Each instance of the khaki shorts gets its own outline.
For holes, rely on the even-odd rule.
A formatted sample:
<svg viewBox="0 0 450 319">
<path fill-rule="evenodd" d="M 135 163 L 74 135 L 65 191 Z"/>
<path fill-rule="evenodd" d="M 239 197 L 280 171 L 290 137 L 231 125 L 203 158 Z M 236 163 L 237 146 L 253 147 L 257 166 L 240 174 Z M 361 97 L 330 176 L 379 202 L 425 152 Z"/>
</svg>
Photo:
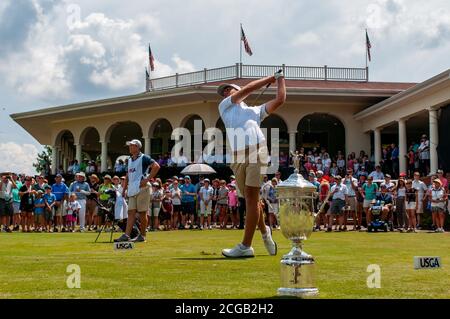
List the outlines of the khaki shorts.
<svg viewBox="0 0 450 319">
<path fill-rule="evenodd" d="M 245 186 L 261 188 L 260 187 L 262 179 L 262 174 L 265 174 L 268 165 L 265 159 L 267 159 L 267 147 L 263 146 L 259 146 L 258 148 L 253 148 L 247 149 L 240 151 L 234 153 L 234 162 L 230 166 L 233 171 L 236 178 L 236 184 L 238 193 L 243 197 L 244 195 Z"/>
<path fill-rule="evenodd" d="M 54 208 L 55 206 L 55 216 L 65 216 L 67 215 L 67 211 L 64 209 L 63 208 L 63 201 L 62 203 L 61 201 L 59 206 L 55 205 Z"/>
<path fill-rule="evenodd" d="M 140 188 L 140 192 L 136 195 L 131 197 L 128 197 L 128 210 L 137 210 L 137 212 L 148 212 L 149 208 L 150 208 L 151 198 L 151 191 L 150 187 L 146 186 L 147 187 Z"/>
<path fill-rule="evenodd" d="M 351 211 L 356 212 L 357 208 L 357 202 L 356 197 L 348 197 L 348 201 L 349 211 Z"/>
</svg>

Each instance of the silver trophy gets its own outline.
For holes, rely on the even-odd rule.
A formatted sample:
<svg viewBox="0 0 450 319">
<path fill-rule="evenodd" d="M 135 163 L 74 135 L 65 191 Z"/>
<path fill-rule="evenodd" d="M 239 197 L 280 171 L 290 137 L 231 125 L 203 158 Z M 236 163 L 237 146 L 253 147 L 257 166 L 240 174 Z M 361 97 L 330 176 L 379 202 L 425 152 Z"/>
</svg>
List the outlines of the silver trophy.
<svg viewBox="0 0 450 319">
<path fill-rule="evenodd" d="M 318 290 L 315 286 L 314 281 L 314 258 L 302 250 L 302 241 L 307 239 L 312 234 L 315 219 L 314 206 L 314 199 L 316 192 L 316 187 L 312 184 L 304 179 L 299 173 L 298 164 L 294 162 L 295 168 L 295 172 L 286 180 L 277 185 L 277 190 L 280 206 L 279 212 L 282 234 L 288 239 L 292 241 L 293 247 L 290 252 L 282 257 L 281 264 L 281 279 L 282 287 L 278 289 L 278 295 L 285 296 L 308 297 L 314 296 L 318 294 Z"/>
</svg>

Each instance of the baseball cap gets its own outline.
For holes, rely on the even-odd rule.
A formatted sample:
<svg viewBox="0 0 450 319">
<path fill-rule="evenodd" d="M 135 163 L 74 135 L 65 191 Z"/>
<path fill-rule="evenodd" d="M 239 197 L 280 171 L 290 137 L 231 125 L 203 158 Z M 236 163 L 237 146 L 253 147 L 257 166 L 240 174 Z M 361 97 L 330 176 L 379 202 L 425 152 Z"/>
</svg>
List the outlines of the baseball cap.
<svg viewBox="0 0 450 319">
<path fill-rule="evenodd" d="M 191 179 L 190 176 L 187 175 L 183 178 L 186 179 L 190 180 Z"/>
<path fill-rule="evenodd" d="M 135 145 L 139 147 L 140 148 L 142 148 L 142 142 L 141 144 L 140 140 L 136 139 L 132 139 L 134 140 L 128 141 L 126 143 L 127 146 L 131 145 Z"/>
<path fill-rule="evenodd" d="M 62 175 L 61 174 L 57 174 L 56 177 L 58 177 L 62 178 Z"/>
<path fill-rule="evenodd" d="M 320 170 L 318 170 L 317 173 L 317 175 L 324 175 L 324 172 Z"/>
<path fill-rule="evenodd" d="M 207 178 L 206 177 L 203 181 L 203 182 L 207 182 L 210 183 L 210 180 Z"/>
<path fill-rule="evenodd" d="M 111 176 L 107 174 L 107 175 L 104 176 L 104 179 L 108 179 L 111 180 Z"/>
<path fill-rule="evenodd" d="M 77 175 L 75 176 L 81 176 L 85 178 L 86 176 L 84 172 L 79 172 L 75 174 Z"/>
<path fill-rule="evenodd" d="M 232 175 L 231 174 L 230 179 L 236 179 L 235 176 L 236 175 Z"/>
<path fill-rule="evenodd" d="M 225 84 L 220 85 L 217 90 L 217 93 L 221 96 L 223 96 L 224 90 L 229 87 L 236 88 L 234 89 L 239 90 L 242 88 L 237 85 L 233 84 L 223 83 Z"/>
</svg>

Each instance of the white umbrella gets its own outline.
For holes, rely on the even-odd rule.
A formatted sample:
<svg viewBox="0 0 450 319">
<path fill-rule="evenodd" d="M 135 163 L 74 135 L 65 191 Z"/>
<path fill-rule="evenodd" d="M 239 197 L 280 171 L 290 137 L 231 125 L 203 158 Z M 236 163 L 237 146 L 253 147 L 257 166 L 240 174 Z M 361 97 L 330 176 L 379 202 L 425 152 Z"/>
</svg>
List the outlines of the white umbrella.
<svg viewBox="0 0 450 319">
<path fill-rule="evenodd" d="M 181 174 L 190 175 L 200 175 L 215 174 L 216 172 L 212 167 L 206 164 L 193 164 L 186 166 L 181 172 Z"/>
</svg>

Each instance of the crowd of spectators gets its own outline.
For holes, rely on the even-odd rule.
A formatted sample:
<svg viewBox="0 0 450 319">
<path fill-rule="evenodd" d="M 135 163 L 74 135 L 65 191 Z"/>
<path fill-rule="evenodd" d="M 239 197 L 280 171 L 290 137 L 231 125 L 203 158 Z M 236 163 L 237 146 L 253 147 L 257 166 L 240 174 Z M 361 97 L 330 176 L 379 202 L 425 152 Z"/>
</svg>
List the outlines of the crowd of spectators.
<svg viewBox="0 0 450 319">
<path fill-rule="evenodd" d="M 278 184 L 292 172 L 293 161 L 298 160 L 300 173 L 317 187 L 315 209 L 319 213 L 314 230 L 343 231 L 350 229 L 349 222 L 352 230 L 364 230 L 372 220 L 369 207 L 382 196 L 384 204 L 383 218 L 391 224 L 393 229 L 414 232 L 424 226 L 425 216 L 431 216 L 431 228 L 439 232 L 444 231 L 445 217 L 449 210 L 448 197 L 448 181 L 441 169 L 429 178 L 429 140 L 423 135 L 420 144 L 412 142 L 407 156 L 410 160 L 407 172 L 400 172 L 398 162 L 398 147 L 394 144 L 384 147 L 382 161 L 376 164 L 363 150 L 358 155 L 352 153 L 345 156 L 340 150 L 331 157 L 325 148 L 307 150 L 301 148 L 290 156 L 282 151 L 279 156 L 280 170 L 271 178 L 264 176 L 261 185 L 261 206 L 265 213 L 267 224 L 275 229 L 279 228 L 278 214 L 279 206 L 276 189 Z M 1 231 L 46 232 L 97 231 L 104 225 L 107 230 L 114 231 L 114 224 L 106 219 L 99 206 L 107 204 L 111 196 L 108 190 L 116 190 L 121 209 L 126 206 L 126 199 L 120 196 L 128 161 L 119 160 L 115 163 L 113 174 L 101 176 L 95 161 L 84 161 L 80 164 L 75 160 L 70 163 L 67 172 L 58 170 L 54 183 L 50 184 L 47 176 L 29 176 L 6 173 L 2 175 L 0 185 L 0 213 Z M 152 200 L 146 216 L 150 231 L 193 229 L 243 229 L 245 217 L 245 199 L 238 196 L 233 175 L 212 179 L 200 177 L 194 184 L 189 176 L 174 176 L 163 181 L 157 178 L 152 181 Z M 190 162 L 183 158 L 175 162 L 170 160 L 169 153 L 156 159 L 162 167 L 177 165 L 183 167 Z M 76 179 L 67 184 L 64 180 L 63 173 Z"/>
</svg>

